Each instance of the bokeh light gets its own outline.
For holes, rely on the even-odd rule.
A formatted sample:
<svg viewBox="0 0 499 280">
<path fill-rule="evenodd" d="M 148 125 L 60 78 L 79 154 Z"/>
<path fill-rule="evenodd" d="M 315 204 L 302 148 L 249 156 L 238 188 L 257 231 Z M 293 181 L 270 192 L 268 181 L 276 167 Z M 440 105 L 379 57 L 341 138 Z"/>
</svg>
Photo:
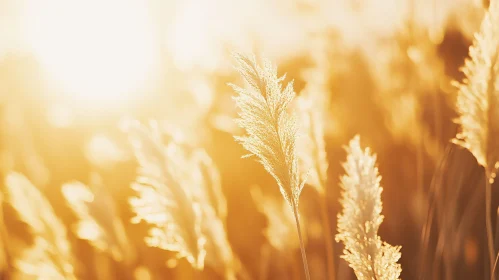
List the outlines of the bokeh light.
<svg viewBox="0 0 499 280">
<path fill-rule="evenodd" d="M 112 106 L 117 103 L 130 101 L 135 91 L 144 89 L 156 69 L 159 58 L 158 43 L 147 2 L 135 0 L 121 1 L 75 1 L 53 0 L 40 2 L 28 0 L 23 18 L 27 21 L 25 25 L 27 39 L 35 57 L 40 62 L 50 78 L 62 87 L 62 91 L 70 95 L 75 102 L 89 103 L 98 106 Z"/>
</svg>

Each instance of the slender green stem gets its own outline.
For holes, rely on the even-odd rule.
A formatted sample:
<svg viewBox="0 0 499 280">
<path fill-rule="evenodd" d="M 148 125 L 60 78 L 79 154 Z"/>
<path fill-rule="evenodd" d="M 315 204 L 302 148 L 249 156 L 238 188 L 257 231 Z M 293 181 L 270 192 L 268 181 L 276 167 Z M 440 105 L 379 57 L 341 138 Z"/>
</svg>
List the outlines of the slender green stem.
<svg viewBox="0 0 499 280">
<path fill-rule="evenodd" d="M 310 280 L 310 277 L 309 272 L 307 259 L 304 244 L 302 238 L 301 229 L 299 220 L 298 215 L 298 211 L 297 206 L 293 200 L 294 199 L 291 199 L 292 203 L 292 206 L 294 214 L 300 244 L 301 253 L 304 269 L 305 275 L 307 280 Z"/>
<path fill-rule="evenodd" d="M 490 214 L 491 204 L 491 189 L 490 176 L 490 172 L 486 170 L 485 175 L 486 187 L 485 191 L 486 209 L 486 225 L 487 239 L 488 251 L 490 267 L 490 278 L 491 280 L 495 280 L 495 276 L 493 270 L 495 257 L 493 245 L 492 229 L 491 212 Z"/>
</svg>

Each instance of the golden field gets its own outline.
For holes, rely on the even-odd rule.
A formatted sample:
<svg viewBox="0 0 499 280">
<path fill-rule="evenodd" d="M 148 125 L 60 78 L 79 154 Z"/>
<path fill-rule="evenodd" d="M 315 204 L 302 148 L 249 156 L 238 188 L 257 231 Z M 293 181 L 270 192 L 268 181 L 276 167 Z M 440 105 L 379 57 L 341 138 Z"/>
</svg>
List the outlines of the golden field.
<svg viewBox="0 0 499 280">
<path fill-rule="evenodd" d="M 499 156 L 499 0 L 235 0 L 143 0 L 43 0 L 0 0 L 0 279 L 139 279 L 239 279 L 246 280 L 297 279 L 332 280 L 355 279 L 496 279 L 499 248 L 499 194 L 495 180 Z"/>
</svg>

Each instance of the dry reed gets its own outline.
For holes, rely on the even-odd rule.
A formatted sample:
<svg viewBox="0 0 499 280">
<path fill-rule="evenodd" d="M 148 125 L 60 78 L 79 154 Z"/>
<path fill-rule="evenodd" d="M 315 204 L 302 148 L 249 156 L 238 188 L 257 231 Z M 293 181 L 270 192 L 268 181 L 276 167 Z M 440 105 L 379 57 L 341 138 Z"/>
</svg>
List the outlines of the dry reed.
<svg viewBox="0 0 499 280">
<path fill-rule="evenodd" d="M 7 201 L 16 210 L 20 220 L 28 226 L 30 232 L 34 239 L 33 245 L 29 248 L 22 251 L 16 259 L 14 264 L 17 269 L 13 279 L 18 279 L 35 278 L 39 280 L 57 280 L 76 279 L 73 266 L 73 258 L 69 241 L 68 240 L 65 226 L 56 216 L 52 207 L 41 192 L 23 175 L 18 173 L 9 173 L 5 179 L 7 195 Z"/>
<path fill-rule="evenodd" d="M 489 9 L 482 22 L 479 32 L 475 34 L 475 40 L 469 50 L 469 57 L 462 68 L 465 78 L 461 83 L 454 83 L 458 89 L 457 102 L 456 106 L 459 114 L 457 121 L 461 127 L 461 131 L 452 142 L 469 150 L 477 160 L 478 164 L 484 167 L 485 173 L 486 227 L 490 271 L 494 266 L 494 255 L 491 215 L 491 186 L 496 176 L 496 172 L 499 165 L 499 146 L 494 137 L 499 134 L 499 112 L 498 108 L 499 102 L 499 24 L 499 1 L 493 0 L 490 4 Z M 495 275 L 491 272 L 491 279 L 495 279 Z"/>
<path fill-rule="evenodd" d="M 402 270 L 400 264 L 397 263 L 401 255 L 399 246 L 394 246 L 382 241 L 377 231 L 383 220 L 381 194 L 383 189 L 380 185 L 381 177 L 376 166 L 376 155 L 372 154 L 369 148 L 362 149 L 360 145 L 360 137 L 356 136 L 350 141 L 349 146 L 345 148 L 348 154 L 346 161 L 343 165 L 346 173 L 341 179 L 341 186 L 343 190 L 341 202 L 343 209 L 342 213 L 338 215 L 338 233 L 335 240 L 343 242 L 345 247 L 341 257 L 347 261 L 359 280 L 398 280 Z"/>
<path fill-rule="evenodd" d="M 238 96 L 234 98 L 239 109 L 238 125 L 246 130 L 248 136 L 236 137 L 236 140 L 242 144 L 244 148 L 257 157 L 268 173 L 272 175 L 276 181 L 284 198 L 288 203 L 294 215 L 301 246 L 301 252 L 306 278 L 310 280 L 305 250 L 303 243 L 298 214 L 299 198 L 304 185 L 304 181 L 300 182 L 300 178 L 296 148 L 297 132 L 298 128 L 295 115 L 288 112 L 290 104 L 295 96 L 292 81 L 283 90 L 281 84 L 286 76 L 277 77 L 277 69 L 269 60 L 264 60 L 262 68 L 258 65 L 255 58 L 238 54 L 233 55 L 238 64 L 236 68 L 247 84 L 247 89 L 231 84 Z"/>
<path fill-rule="evenodd" d="M 130 204 L 136 215 L 132 220 L 133 224 L 144 221 L 153 226 L 145 240 L 148 245 L 177 253 L 177 258 L 185 258 L 195 269 L 203 269 L 205 254 L 205 239 L 201 231 L 201 210 L 199 204 L 193 202 L 191 193 L 185 183 L 176 178 L 176 172 L 173 168 L 175 164 L 172 160 L 177 149 L 175 145 L 163 145 L 161 132 L 156 124 L 152 123 L 147 127 L 141 125 L 136 122 L 129 122 L 126 127 L 139 165 L 138 176 L 132 187 L 139 196 L 130 198 Z"/>
<path fill-rule="evenodd" d="M 80 238 L 86 240 L 99 251 L 107 253 L 115 260 L 128 262 L 132 260 L 133 256 L 133 250 L 131 247 L 125 231 L 125 226 L 119 218 L 119 214 L 114 200 L 106 191 L 102 185 L 98 184 L 96 186 L 90 187 L 80 182 L 75 181 L 66 183 L 62 187 L 62 192 L 67 202 L 68 206 L 72 209 L 78 220 L 73 227 L 75 234 Z"/>
</svg>

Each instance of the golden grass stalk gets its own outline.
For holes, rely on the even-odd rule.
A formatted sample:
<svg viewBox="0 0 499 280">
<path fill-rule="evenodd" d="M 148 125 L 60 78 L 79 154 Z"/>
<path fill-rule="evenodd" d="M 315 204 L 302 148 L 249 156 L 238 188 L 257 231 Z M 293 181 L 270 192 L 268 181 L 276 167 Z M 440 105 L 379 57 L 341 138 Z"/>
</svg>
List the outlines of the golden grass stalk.
<svg viewBox="0 0 499 280">
<path fill-rule="evenodd" d="M 203 191 L 202 198 L 206 205 L 210 205 L 214 210 L 216 214 L 219 218 L 225 222 L 227 215 L 227 203 L 224 194 L 223 195 L 221 180 L 219 171 L 212 159 L 204 150 L 200 149 L 195 151 L 194 156 L 195 161 L 200 174 L 199 174 L 202 179 Z"/>
<path fill-rule="evenodd" d="M 380 184 L 381 177 L 376 166 L 376 155 L 372 154 L 369 148 L 363 150 L 360 145 L 360 139 L 358 135 L 350 141 L 349 146 L 345 148 L 348 154 L 347 160 L 343 165 L 346 173 L 341 179 L 341 186 L 343 190 L 341 202 L 343 209 L 342 213 L 338 215 L 338 233 L 335 238 L 337 242 L 342 241 L 345 247 L 341 257 L 347 261 L 359 280 L 394 280 L 399 278 L 402 268 L 397 262 L 401 256 L 400 246 L 394 246 L 382 241 L 378 234 L 378 230 L 383 220 L 381 195 L 382 191 Z"/>
<path fill-rule="evenodd" d="M 4 272 L 3 271 L 8 269 L 9 247 L 6 243 L 8 236 L 6 229 L 6 226 L 4 220 L 4 213 L 3 209 L 4 197 L 2 193 L 0 193 L 0 274 Z"/>
<path fill-rule="evenodd" d="M 258 65 L 255 58 L 237 54 L 233 54 L 238 64 L 236 68 L 248 85 L 247 89 L 231 84 L 238 96 L 234 98 L 240 110 L 239 114 L 238 125 L 247 131 L 247 136 L 235 137 L 251 155 L 255 155 L 269 174 L 273 176 L 277 183 L 283 196 L 288 203 L 294 215 L 301 246 L 301 252 L 306 278 L 310 279 L 305 250 L 303 243 L 298 214 L 299 197 L 304 185 L 300 180 L 296 150 L 297 128 L 296 115 L 288 113 L 289 107 L 295 96 L 292 81 L 283 90 L 281 84 L 285 77 L 277 77 L 277 69 L 269 60 L 264 60 L 262 68 Z"/>
<path fill-rule="evenodd" d="M 78 219 L 73 228 L 76 235 L 80 238 L 86 240 L 100 252 L 109 254 L 115 261 L 119 261 L 129 262 L 133 260 L 133 250 L 127 237 L 124 226 L 119 218 L 119 214 L 113 198 L 106 191 L 102 185 L 98 185 L 90 187 L 80 182 L 74 181 L 66 183 L 62 186 L 62 192 L 68 205 L 76 215 Z"/>
<path fill-rule="evenodd" d="M 220 175 L 214 163 L 207 153 L 201 149 L 181 149 L 179 145 L 178 152 L 175 157 L 179 172 L 176 173 L 184 177 L 183 181 L 189 182 L 188 186 L 192 189 L 193 196 L 193 200 L 199 204 L 201 209 L 201 230 L 206 239 L 206 265 L 211 267 L 226 279 L 236 279 L 236 276 L 240 269 L 239 262 L 234 255 L 226 234 L 226 223 L 227 207 L 225 198 L 222 192 L 221 186 Z"/>
<path fill-rule="evenodd" d="M 307 178 L 307 184 L 312 186 L 322 197 L 325 193 L 328 165 L 324 135 L 324 112 L 322 112 L 319 98 L 310 94 L 298 97 L 297 101 L 299 116 L 301 122 L 300 129 L 301 133 L 297 144 L 298 159 L 300 170 Z"/>
<path fill-rule="evenodd" d="M 456 106 L 459 114 L 457 121 L 461 126 L 461 131 L 452 142 L 469 150 L 477 160 L 478 164 L 484 167 L 485 171 L 486 219 L 486 227 L 490 267 L 492 271 L 494 260 L 494 254 L 491 219 L 491 185 L 494 180 L 499 163 L 499 144 L 495 138 L 499 133 L 499 64 L 498 60 L 499 50 L 499 1 L 493 0 L 490 4 L 489 9 L 482 22 L 479 32 L 475 34 L 475 39 L 469 50 L 469 57 L 461 71 L 465 74 L 465 79 L 460 83 L 455 83 L 458 89 L 457 102 Z M 496 278 L 491 272 L 491 280 Z"/>
<path fill-rule="evenodd" d="M 177 182 L 184 190 L 188 191 L 190 203 L 199 207 L 199 221 L 200 232 L 203 237 L 204 243 L 203 249 L 205 254 L 204 264 L 209 266 L 222 275 L 227 279 L 236 279 L 236 275 L 239 271 L 239 263 L 233 254 L 230 244 L 227 238 L 225 222 L 227 213 L 226 201 L 221 188 L 220 176 L 216 167 L 212 160 L 204 150 L 190 147 L 172 142 L 169 145 L 168 160 L 170 177 Z M 159 136 L 163 132 L 157 131 Z"/>
<path fill-rule="evenodd" d="M 130 199 L 131 208 L 137 214 L 132 220 L 133 224 L 144 221 L 152 225 L 148 237 L 144 238 L 148 245 L 177 253 L 177 258 L 185 258 L 195 268 L 200 270 L 204 268 L 205 248 L 205 239 L 201 231 L 201 212 L 200 205 L 193 201 L 193 195 L 187 182 L 178 179 L 174 159 L 178 147 L 173 144 L 163 145 L 162 136 L 157 124 L 153 123 L 147 128 L 136 122 L 129 122 L 126 128 L 136 157 L 139 165 L 137 181 L 132 184 L 132 188 L 137 191 L 138 196 Z"/>
<path fill-rule="evenodd" d="M 193 185 L 199 186 L 197 197 L 202 209 L 203 217 L 202 224 L 202 228 L 207 240 L 206 247 L 207 254 L 206 259 L 207 264 L 221 271 L 226 279 L 236 279 L 236 275 L 240 272 L 240 263 L 234 255 L 226 233 L 226 225 L 227 207 L 225 197 L 222 192 L 220 175 L 214 163 L 207 153 L 203 150 L 198 149 L 194 153 L 193 158 L 196 168 L 192 169 L 198 171 L 198 183 Z"/>
<path fill-rule="evenodd" d="M 326 250 L 326 256 L 328 279 L 335 280 L 334 247 L 332 240 L 331 229 L 327 207 L 327 200 L 326 189 L 328 165 L 326 151 L 324 127 L 325 111 L 324 100 L 316 93 L 305 91 L 303 95 L 297 98 L 297 104 L 301 125 L 301 134 L 298 141 L 297 147 L 300 170 L 307 178 L 307 184 L 313 187 L 318 193 L 320 197 L 321 218 L 324 230 L 324 235 Z"/>
<path fill-rule="evenodd" d="M 14 262 L 17 269 L 14 279 L 37 279 L 41 280 L 68 279 L 76 279 L 73 267 L 73 259 L 65 228 L 61 221 L 57 218 L 52 207 L 41 192 L 23 175 L 18 173 L 9 173 L 5 178 L 7 196 L 7 200 L 17 212 L 22 222 L 26 223 L 34 239 L 34 244 L 29 248 L 23 251 Z"/>
</svg>

